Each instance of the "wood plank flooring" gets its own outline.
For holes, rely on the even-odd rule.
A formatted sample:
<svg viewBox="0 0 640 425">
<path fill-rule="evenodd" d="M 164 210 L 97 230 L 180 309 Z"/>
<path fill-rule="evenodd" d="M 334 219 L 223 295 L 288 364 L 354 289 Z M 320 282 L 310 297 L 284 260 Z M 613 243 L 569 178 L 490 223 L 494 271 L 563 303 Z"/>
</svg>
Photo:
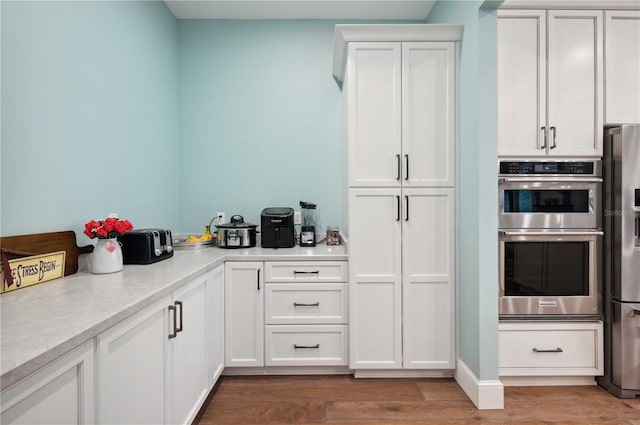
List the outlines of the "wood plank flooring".
<svg viewBox="0 0 640 425">
<path fill-rule="evenodd" d="M 478 410 L 453 379 L 355 379 L 351 376 L 253 376 L 249 377 L 224 377 L 210 402 L 203 410 L 198 425 L 312 424 L 423 425 L 449 424 L 578 425 L 640 425 L 640 399 L 622 400 L 595 386 L 539 387 L 505 387 L 505 410 Z"/>
</svg>

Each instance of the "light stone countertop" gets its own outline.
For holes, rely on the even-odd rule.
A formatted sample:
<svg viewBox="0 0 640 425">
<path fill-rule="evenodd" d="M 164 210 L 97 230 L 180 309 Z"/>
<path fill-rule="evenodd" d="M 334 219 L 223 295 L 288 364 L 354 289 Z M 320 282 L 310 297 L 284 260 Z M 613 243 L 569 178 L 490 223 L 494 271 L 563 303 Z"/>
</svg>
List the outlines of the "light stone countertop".
<svg viewBox="0 0 640 425">
<path fill-rule="evenodd" d="M 111 274 L 98 275 L 82 272 L 63 278 L 0 295 L 0 388 L 3 390 L 121 321 L 144 309 L 198 276 L 227 261 L 347 261 L 346 247 L 319 245 L 315 247 L 272 249 L 263 248 L 227 249 L 212 247 L 199 250 L 176 250 L 173 257 L 150 265 L 125 265 L 123 271 Z"/>
</svg>

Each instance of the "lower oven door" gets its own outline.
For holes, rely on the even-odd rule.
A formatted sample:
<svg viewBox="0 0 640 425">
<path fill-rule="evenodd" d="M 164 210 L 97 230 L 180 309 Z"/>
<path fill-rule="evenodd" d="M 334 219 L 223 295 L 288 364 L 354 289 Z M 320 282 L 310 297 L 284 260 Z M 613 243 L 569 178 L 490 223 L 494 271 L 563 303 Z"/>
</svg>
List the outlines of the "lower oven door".
<svg viewBox="0 0 640 425">
<path fill-rule="evenodd" d="M 601 314 L 600 306 L 601 290 L 601 264 L 600 255 L 602 243 L 602 232 L 598 231 L 501 231 L 499 238 L 500 281 L 499 300 L 499 314 L 503 317 L 574 316 L 596 316 Z"/>
</svg>

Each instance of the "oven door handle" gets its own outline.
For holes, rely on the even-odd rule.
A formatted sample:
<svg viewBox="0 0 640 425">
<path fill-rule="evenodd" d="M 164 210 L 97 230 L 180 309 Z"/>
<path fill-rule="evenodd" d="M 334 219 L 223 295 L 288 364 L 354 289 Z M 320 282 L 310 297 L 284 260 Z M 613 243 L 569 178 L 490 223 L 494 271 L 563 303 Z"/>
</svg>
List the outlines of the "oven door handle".
<svg viewBox="0 0 640 425">
<path fill-rule="evenodd" d="M 588 177 L 555 177 L 551 178 L 529 177 L 499 177 L 499 184 L 518 183 L 533 183 L 537 182 L 546 183 L 560 183 L 564 184 L 569 183 L 602 183 L 604 179 L 597 177 L 590 178 Z"/>
<path fill-rule="evenodd" d="M 499 236 L 603 236 L 605 232 L 597 230 L 586 230 L 564 231 L 512 231 L 503 230 L 499 231 Z"/>
</svg>

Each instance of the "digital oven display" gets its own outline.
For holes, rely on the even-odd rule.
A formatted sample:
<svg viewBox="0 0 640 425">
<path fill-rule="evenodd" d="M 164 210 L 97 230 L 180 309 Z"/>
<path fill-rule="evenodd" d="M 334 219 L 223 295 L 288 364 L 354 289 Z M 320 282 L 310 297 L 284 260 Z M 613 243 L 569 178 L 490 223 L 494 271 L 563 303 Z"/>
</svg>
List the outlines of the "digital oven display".
<svg viewBox="0 0 640 425">
<path fill-rule="evenodd" d="M 544 163 L 537 163 L 535 164 L 534 165 L 534 171 L 537 173 L 558 173 L 559 168 L 557 163 L 552 164 Z"/>
</svg>

